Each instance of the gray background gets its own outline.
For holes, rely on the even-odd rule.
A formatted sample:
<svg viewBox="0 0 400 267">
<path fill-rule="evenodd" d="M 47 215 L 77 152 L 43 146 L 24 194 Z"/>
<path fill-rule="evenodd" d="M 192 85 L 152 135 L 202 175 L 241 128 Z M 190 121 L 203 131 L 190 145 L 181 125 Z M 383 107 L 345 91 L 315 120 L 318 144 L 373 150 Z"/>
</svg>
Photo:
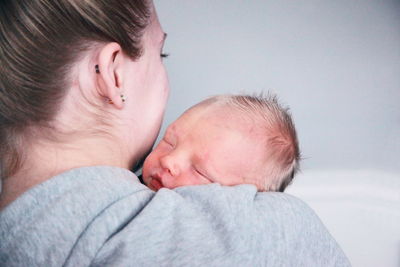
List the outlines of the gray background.
<svg viewBox="0 0 400 267">
<path fill-rule="evenodd" d="M 228 0 L 213 1 L 209 0 L 194 1 L 182 0 L 156 0 L 155 4 L 164 29 L 169 35 L 164 51 L 171 54 L 165 61 L 170 77 L 171 93 L 162 131 L 188 107 L 208 96 L 221 93 L 256 92 L 269 90 L 277 93 L 282 102 L 290 106 L 298 131 L 303 157 L 303 169 L 373 169 L 400 173 L 400 109 L 398 103 L 400 99 L 400 1 L 358 0 L 310 1 L 284 0 L 275 1 L 257 0 L 250 1 Z"/>
</svg>

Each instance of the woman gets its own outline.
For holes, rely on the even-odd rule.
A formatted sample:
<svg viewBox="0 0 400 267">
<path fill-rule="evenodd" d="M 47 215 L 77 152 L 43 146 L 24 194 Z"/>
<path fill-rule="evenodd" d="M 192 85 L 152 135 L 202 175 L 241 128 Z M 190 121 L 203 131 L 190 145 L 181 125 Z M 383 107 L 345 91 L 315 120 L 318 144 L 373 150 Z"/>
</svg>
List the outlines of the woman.
<svg viewBox="0 0 400 267">
<path fill-rule="evenodd" d="M 154 192 L 145 187 L 129 169 L 142 159 L 152 146 L 159 131 L 169 90 L 166 73 L 162 61 L 162 47 L 166 36 L 161 29 L 153 3 L 145 0 L 110 0 L 96 1 L 64 0 L 1 0 L 0 16 L 1 26 L 0 123 L 2 191 L 0 195 L 0 262 L 2 266 L 179 266 L 183 265 L 238 266 L 348 266 L 347 260 L 338 246 L 310 209 L 298 200 L 283 194 L 257 194 L 254 186 L 221 187 L 217 184 Z"/>
</svg>

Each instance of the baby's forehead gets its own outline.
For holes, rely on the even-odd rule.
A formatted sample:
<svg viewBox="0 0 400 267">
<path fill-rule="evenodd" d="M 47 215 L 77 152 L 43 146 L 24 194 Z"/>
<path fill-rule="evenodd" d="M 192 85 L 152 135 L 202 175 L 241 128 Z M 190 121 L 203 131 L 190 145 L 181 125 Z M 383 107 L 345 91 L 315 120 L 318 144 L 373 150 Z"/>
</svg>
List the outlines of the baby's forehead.
<svg viewBox="0 0 400 267">
<path fill-rule="evenodd" d="M 237 108 L 226 105 L 216 105 L 208 108 L 207 112 L 204 112 L 204 121 L 209 123 L 215 125 L 229 129 L 243 132 L 246 134 L 258 134 L 264 131 L 263 122 L 264 119 L 259 116 L 258 114 L 249 112 L 245 112 L 237 109 Z"/>
</svg>

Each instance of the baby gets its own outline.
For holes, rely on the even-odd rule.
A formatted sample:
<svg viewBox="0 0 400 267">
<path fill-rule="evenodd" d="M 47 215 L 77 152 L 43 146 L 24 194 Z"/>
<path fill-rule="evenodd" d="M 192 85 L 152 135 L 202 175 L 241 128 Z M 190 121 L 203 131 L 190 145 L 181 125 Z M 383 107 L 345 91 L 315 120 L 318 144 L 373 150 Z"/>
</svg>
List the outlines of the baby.
<svg viewBox="0 0 400 267">
<path fill-rule="evenodd" d="M 143 166 L 143 180 L 152 189 L 156 191 L 163 187 L 172 189 L 180 186 L 216 183 L 229 186 L 241 184 L 254 184 L 259 191 L 283 191 L 289 185 L 298 169 L 300 155 L 296 131 L 290 115 L 287 109 L 281 107 L 274 96 L 260 97 L 244 95 L 219 95 L 203 101 L 189 109 L 167 128 L 165 135 L 156 147 L 147 157 Z"/>
</svg>

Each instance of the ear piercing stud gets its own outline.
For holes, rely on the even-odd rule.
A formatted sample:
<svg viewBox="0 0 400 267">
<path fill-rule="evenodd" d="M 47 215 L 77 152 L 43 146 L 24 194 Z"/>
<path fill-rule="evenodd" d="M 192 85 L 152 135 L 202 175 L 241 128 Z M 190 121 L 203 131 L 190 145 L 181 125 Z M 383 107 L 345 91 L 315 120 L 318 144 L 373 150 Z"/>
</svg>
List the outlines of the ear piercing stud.
<svg viewBox="0 0 400 267">
<path fill-rule="evenodd" d="M 122 94 L 120 95 L 122 102 L 125 102 L 126 101 L 126 97 Z M 108 103 L 111 104 L 115 103 L 110 99 L 108 99 Z"/>
<path fill-rule="evenodd" d="M 97 63 L 95 66 L 95 71 L 98 75 L 100 73 L 99 66 Z M 120 95 L 122 102 L 125 102 L 126 101 L 126 97 L 122 94 Z M 113 104 L 113 101 L 110 99 L 108 99 L 108 103 L 111 104 Z"/>
</svg>

